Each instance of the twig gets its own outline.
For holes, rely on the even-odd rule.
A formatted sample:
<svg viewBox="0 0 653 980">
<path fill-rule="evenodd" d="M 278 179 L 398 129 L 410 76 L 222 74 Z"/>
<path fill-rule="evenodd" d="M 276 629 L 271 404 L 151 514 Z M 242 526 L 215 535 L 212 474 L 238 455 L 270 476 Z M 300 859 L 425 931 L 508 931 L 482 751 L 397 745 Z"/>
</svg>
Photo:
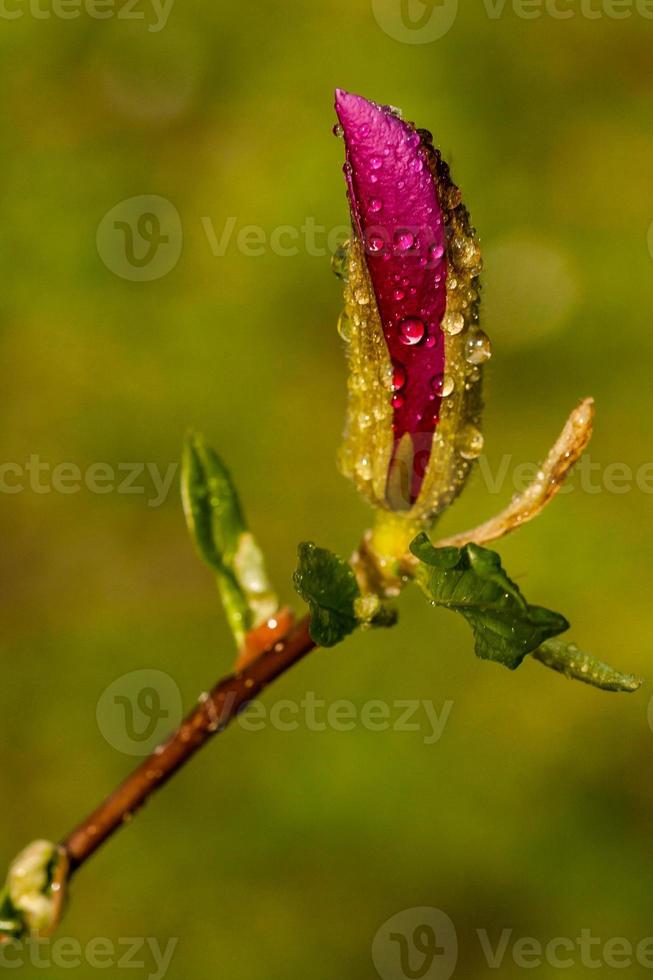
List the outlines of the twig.
<svg viewBox="0 0 653 980">
<path fill-rule="evenodd" d="M 204 695 L 176 732 L 141 765 L 90 815 L 60 844 L 68 857 L 70 874 L 76 870 L 108 839 L 125 823 L 214 735 L 222 731 L 253 698 L 316 647 L 309 634 L 309 617 L 296 624 L 287 634 L 242 670 L 221 680 L 210 694 Z"/>
</svg>

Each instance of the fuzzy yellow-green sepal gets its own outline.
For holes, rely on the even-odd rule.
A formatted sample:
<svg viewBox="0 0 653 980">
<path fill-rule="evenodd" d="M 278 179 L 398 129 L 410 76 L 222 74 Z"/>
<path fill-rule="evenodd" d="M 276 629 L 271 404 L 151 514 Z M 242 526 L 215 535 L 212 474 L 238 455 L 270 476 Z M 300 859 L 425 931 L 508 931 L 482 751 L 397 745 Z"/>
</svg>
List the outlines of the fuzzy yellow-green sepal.
<svg viewBox="0 0 653 980">
<path fill-rule="evenodd" d="M 384 336 L 378 308 L 365 262 L 363 246 L 354 237 L 346 249 L 346 281 L 344 294 L 345 306 L 340 322 L 340 334 L 346 342 L 349 368 L 347 417 L 343 445 L 338 459 L 342 473 L 352 480 L 359 491 L 373 506 L 386 508 L 386 488 L 393 445 L 391 396 L 392 390 L 392 366 Z"/>
</svg>

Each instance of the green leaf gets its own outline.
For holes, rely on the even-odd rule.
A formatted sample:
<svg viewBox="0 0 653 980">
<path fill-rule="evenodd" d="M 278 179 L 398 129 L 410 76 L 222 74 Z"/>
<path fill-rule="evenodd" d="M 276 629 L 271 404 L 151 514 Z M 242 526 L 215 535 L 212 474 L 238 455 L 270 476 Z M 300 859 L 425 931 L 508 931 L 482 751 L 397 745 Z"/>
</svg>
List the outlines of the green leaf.
<svg viewBox="0 0 653 980">
<path fill-rule="evenodd" d="M 476 653 L 479 657 L 499 662 L 511 669 L 518 667 L 526 655 L 540 646 L 544 641 L 565 631 L 570 626 L 564 617 L 547 609 L 527 603 L 516 584 L 506 575 L 497 553 L 470 543 L 462 548 L 435 548 L 423 532 L 413 540 L 409 549 L 420 561 L 416 574 L 417 581 L 432 603 L 460 613 L 468 621 L 474 632 Z"/>
<path fill-rule="evenodd" d="M 643 680 L 633 675 L 625 674 L 618 671 L 588 654 L 580 651 L 575 644 L 556 639 L 551 639 L 542 644 L 531 656 L 547 667 L 563 674 L 570 679 L 574 679 L 606 691 L 634 693 L 642 686 Z"/>
<path fill-rule="evenodd" d="M 278 611 L 278 600 L 266 574 L 263 555 L 247 526 L 236 489 L 228 470 L 220 458 L 200 435 L 191 433 L 184 442 L 181 485 L 183 507 L 188 528 L 200 556 L 215 573 L 227 617 L 238 645 L 241 646 L 248 631 L 262 624 Z"/>
<path fill-rule="evenodd" d="M 355 576 L 350 566 L 336 555 L 309 542 L 303 542 L 298 547 L 299 565 L 294 575 L 295 588 L 302 599 L 308 603 L 311 614 L 310 633 L 314 642 L 323 647 L 333 647 L 358 627 L 355 604 L 361 596 Z"/>
<path fill-rule="evenodd" d="M 14 906 L 9 895 L 9 891 L 6 886 L 0 893 L 0 943 L 9 939 L 19 939 L 27 935 L 29 931 L 21 914 Z"/>
</svg>

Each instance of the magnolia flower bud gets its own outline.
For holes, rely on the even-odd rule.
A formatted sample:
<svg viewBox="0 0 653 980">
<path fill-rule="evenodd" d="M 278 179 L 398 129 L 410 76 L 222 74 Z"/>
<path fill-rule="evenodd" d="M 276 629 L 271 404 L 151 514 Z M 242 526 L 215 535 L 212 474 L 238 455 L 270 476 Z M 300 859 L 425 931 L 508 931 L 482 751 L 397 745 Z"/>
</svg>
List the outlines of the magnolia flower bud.
<svg viewBox="0 0 653 980">
<path fill-rule="evenodd" d="M 337 132 L 344 137 L 346 152 L 345 172 L 354 234 L 336 261 L 345 284 L 345 308 L 339 330 L 347 343 L 350 372 L 347 427 L 340 459 L 341 469 L 374 506 L 427 524 L 456 498 L 484 444 L 479 427 L 481 408 L 481 366 L 490 356 L 489 340 L 478 327 L 480 248 L 458 188 L 452 183 L 448 167 L 433 146 L 431 134 L 402 120 L 397 111 L 340 90 L 336 91 Z"/>
</svg>

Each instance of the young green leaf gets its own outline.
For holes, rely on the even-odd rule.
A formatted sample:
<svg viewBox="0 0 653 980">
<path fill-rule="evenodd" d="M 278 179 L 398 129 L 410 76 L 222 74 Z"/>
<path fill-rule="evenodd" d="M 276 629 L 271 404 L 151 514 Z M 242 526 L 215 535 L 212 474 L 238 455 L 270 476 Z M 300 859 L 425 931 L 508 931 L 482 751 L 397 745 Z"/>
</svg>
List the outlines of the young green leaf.
<svg viewBox="0 0 653 980">
<path fill-rule="evenodd" d="M 60 920 L 65 899 L 70 862 L 64 849 L 48 841 L 36 840 L 22 850 L 10 865 L 5 886 L 0 893 L 0 944 L 10 939 L 48 935 L 56 926 Z"/>
<path fill-rule="evenodd" d="M 449 547 L 440 549 L 434 547 L 425 533 L 421 533 L 411 542 L 410 551 L 421 561 L 416 571 L 416 580 L 432 603 L 461 613 L 471 626 L 474 632 L 476 653 L 479 657 L 499 662 L 511 669 L 518 667 L 526 655 L 541 645 L 544 641 L 565 631 L 570 626 L 564 617 L 547 609 L 527 603 L 516 584 L 507 576 L 496 553 L 470 543 L 462 548 Z"/>
<path fill-rule="evenodd" d="M 22 916 L 12 903 L 7 887 L 6 887 L 0 894 L 0 945 L 5 942 L 11 939 L 18 939 L 29 933 Z"/>
<path fill-rule="evenodd" d="M 263 623 L 277 612 L 278 601 L 266 574 L 262 552 L 248 529 L 234 484 L 228 471 L 220 458 L 206 443 L 200 435 L 190 433 L 184 444 L 181 481 L 182 499 L 188 529 L 201 557 L 215 572 L 226 614 L 238 645 L 242 646 L 247 632 Z"/>
<path fill-rule="evenodd" d="M 310 634 L 316 644 L 325 647 L 334 647 L 358 627 L 355 605 L 361 594 L 354 574 L 349 565 L 336 555 L 309 542 L 300 543 L 298 550 L 299 565 L 294 574 L 294 585 L 301 598 L 308 603 L 311 614 Z"/>
<path fill-rule="evenodd" d="M 575 679 L 606 691 L 632 693 L 638 691 L 644 680 L 635 676 L 622 673 L 591 656 L 579 650 L 575 644 L 552 638 L 544 643 L 532 653 L 533 658 L 549 668 L 563 674 L 570 679 Z"/>
</svg>

